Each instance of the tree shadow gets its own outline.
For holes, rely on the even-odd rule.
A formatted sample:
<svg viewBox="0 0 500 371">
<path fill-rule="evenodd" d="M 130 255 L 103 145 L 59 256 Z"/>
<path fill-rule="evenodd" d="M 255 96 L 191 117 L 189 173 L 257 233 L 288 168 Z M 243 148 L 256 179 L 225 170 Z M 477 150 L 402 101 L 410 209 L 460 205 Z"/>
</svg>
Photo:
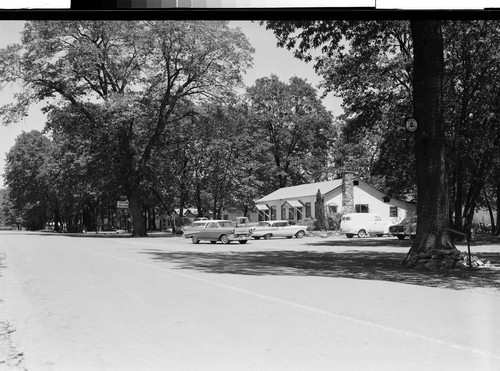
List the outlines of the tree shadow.
<svg viewBox="0 0 500 371">
<path fill-rule="evenodd" d="M 312 246 L 347 247 L 345 246 L 351 247 L 370 248 L 375 247 L 402 248 L 406 248 L 406 253 L 410 248 L 411 244 L 408 239 L 402 240 L 395 238 L 360 238 L 354 237 L 350 239 L 332 239 L 326 238 L 322 239 L 318 239 L 310 241 L 304 240 L 304 245 L 308 246 Z"/>
<path fill-rule="evenodd" d="M 101 232 L 74 233 L 68 232 L 39 231 L 9 231 L 11 235 L 32 235 L 47 237 L 58 237 L 89 238 L 136 238 L 145 239 L 154 238 L 158 238 L 181 237 L 177 234 L 173 234 L 170 232 L 163 232 L 157 231 L 148 232 L 148 235 L 144 237 L 132 237 L 131 233 Z M 1 230 L 0 234 L 2 234 Z"/>
<path fill-rule="evenodd" d="M 494 290 L 496 294 L 500 295 L 500 270 L 484 268 L 478 269 L 460 269 L 438 272 L 415 270 L 404 267 L 401 263 L 407 252 L 389 252 L 359 251 L 355 250 L 344 252 L 281 251 L 223 252 L 163 252 L 159 250 L 149 250 L 141 252 L 151 256 L 154 261 L 175 263 L 178 269 L 187 269 L 210 273 L 225 274 L 256 275 L 307 276 L 335 277 L 386 281 L 433 287 L 456 289 L 485 288 Z M 481 257 L 484 261 L 488 260 L 495 264 L 500 264 L 500 253 L 482 253 Z"/>
</svg>

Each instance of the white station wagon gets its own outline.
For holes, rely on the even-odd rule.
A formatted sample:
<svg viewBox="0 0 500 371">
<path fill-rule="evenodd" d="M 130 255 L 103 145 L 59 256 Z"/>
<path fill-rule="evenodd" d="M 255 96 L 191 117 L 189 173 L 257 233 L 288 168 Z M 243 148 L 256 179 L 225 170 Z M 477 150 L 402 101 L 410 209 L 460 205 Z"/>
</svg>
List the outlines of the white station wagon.
<svg viewBox="0 0 500 371">
<path fill-rule="evenodd" d="M 340 233 L 345 234 L 347 238 L 351 238 L 355 235 L 361 238 L 370 235 L 375 235 L 380 237 L 388 233 L 388 229 L 391 222 L 382 220 L 379 215 L 370 213 L 350 213 L 342 216 L 340 227 Z"/>
<path fill-rule="evenodd" d="M 308 227 L 303 225 L 292 225 L 286 220 L 270 220 L 268 221 L 262 221 L 256 226 L 251 228 L 252 237 L 255 239 L 260 239 L 262 236 L 264 239 L 268 239 L 272 237 L 284 237 L 291 238 L 295 236 L 297 238 L 301 238 L 305 236 Z"/>
</svg>

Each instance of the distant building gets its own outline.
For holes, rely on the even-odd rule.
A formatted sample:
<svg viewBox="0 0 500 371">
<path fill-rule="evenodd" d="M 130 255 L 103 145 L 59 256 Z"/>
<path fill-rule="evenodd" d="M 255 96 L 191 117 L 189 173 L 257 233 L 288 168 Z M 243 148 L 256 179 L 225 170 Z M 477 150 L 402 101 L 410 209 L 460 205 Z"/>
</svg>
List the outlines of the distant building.
<svg viewBox="0 0 500 371">
<path fill-rule="evenodd" d="M 244 212 L 241 208 L 233 207 L 228 207 L 223 209 L 222 214 L 222 219 L 234 221 L 235 220 L 239 217 L 243 217 L 244 216 Z M 247 216 L 250 221 L 250 222 L 254 222 L 258 221 L 258 214 L 256 211 L 250 210 L 247 213 L 246 218 Z"/>
<path fill-rule="evenodd" d="M 341 179 L 281 188 L 255 202 L 259 220 L 289 220 L 295 222 L 299 222 L 309 219 L 315 219 L 316 212 L 315 207 L 318 189 L 324 198 L 325 214 L 343 214 L 352 212 L 363 213 L 374 213 L 380 215 L 383 220 L 391 220 L 395 224 L 407 216 L 413 216 L 416 212 L 416 203 L 404 201 L 389 197 L 369 184 L 359 179 L 352 173 L 346 171 Z"/>
</svg>

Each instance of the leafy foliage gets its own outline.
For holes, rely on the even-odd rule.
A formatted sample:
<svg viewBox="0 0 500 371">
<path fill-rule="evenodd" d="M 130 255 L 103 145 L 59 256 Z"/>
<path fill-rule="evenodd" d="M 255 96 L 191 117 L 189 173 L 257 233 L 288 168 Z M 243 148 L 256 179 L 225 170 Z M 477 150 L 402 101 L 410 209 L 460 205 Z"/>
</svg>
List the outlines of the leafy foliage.
<svg viewBox="0 0 500 371">
<path fill-rule="evenodd" d="M 304 80 L 297 77 L 292 77 L 288 84 L 281 82 L 275 74 L 269 77 L 258 79 L 255 84 L 247 90 L 247 94 L 250 106 L 251 118 L 262 140 L 268 142 L 271 155 L 267 161 L 271 171 L 275 176 L 272 183 L 272 189 L 313 181 L 323 180 L 327 175 L 324 171 L 329 159 L 329 149 L 335 135 L 331 117 L 318 98 L 315 89 Z"/>
<path fill-rule="evenodd" d="M 54 191 L 50 183 L 52 176 L 52 172 L 51 161 L 53 153 L 53 148 L 50 140 L 37 131 L 21 134 L 16 140 L 15 144 L 8 153 L 6 158 L 5 181 L 8 187 L 9 195 L 9 199 L 12 203 L 10 207 L 11 219 L 16 219 L 21 218 L 28 229 L 34 230 L 43 228 L 48 218 L 48 208 Z"/>
<path fill-rule="evenodd" d="M 412 115 L 413 85 L 413 44 L 408 21 L 347 21 L 335 20 L 331 21 L 316 21 L 266 22 L 266 27 L 273 30 L 278 40 L 278 45 L 293 50 L 296 57 L 308 61 L 313 61 L 317 72 L 323 77 L 323 88 L 343 98 L 344 115 L 340 117 L 342 133 L 333 158 L 338 167 L 354 170 L 371 183 L 393 196 L 414 198 L 416 194 L 416 163 L 413 148 L 416 144 L 413 137 L 400 130 L 405 118 Z M 446 129 L 446 143 L 451 203 L 455 229 L 468 231 L 476 205 L 486 205 L 481 189 L 489 183 L 494 187 L 499 144 L 498 135 L 498 54 L 499 30 L 497 21 L 482 20 L 478 21 L 448 21 L 442 23 L 443 48 L 445 64 L 443 94 Z"/>
<path fill-rule="evenodd" d="M 308 61 L 314 61 L 314 66 L 318 74 L 323 77 L 322 87 L 328 92 L 332 91 L 343 100 L 344 115 L 339 117 L 341 134 L 335 144 L 333 159 L 336 169 L 356 171 L 361 177 L 395 197 L 415 197 L 414 153 L 406 149 L 413 144 L 413 139 L 400 130 L 406 117 L 411 116 L 412 78 L 412 43 L 408 21 L 319 21 L 281 22 L 266 22 L 266 27 L 273 30 L 278 39 L 278 45 L 294 50 L 295 57 Z"/>
<path fill-rule="evenodd" d="M 31 102 L 48 101 L 45 110 L 50 113 L 49 130 L 74 147 L 85 170 L 79 169 L 81 173 L 94 174 L 97 183 L 101 182 L 103 171 L 110 178 L 100 184 L 102 190 L 108 181 L 129 197 L 135 235 L 145 235 L 141 197 L 146 191 L 145 184 L 156 150 L 162 146 L 161 139 L 184 119 L 192 114 L 192 106 L 207 101 L 218 101 L 231 99 L 235 87 L 241 84 L 241 73 L 250 65 L 252 49 L 241 31 L 229 29 L 226 22 L 174 22 L 152 21 L 125 22 L 117 21 L 29 21 L 23 33 L 22 46 L 11 46 L 0 53 L 1 78 L 3 82 L 23 82 L 26 91 L 18 95 L 16 104 L 2 106 L 0 111 L 6 123 L 23 116 Z M 69 134 L 74 131 L 80 135 L 73 137 Z M 91 169 L 99 169 L 95 174 Z"/>
</svg>

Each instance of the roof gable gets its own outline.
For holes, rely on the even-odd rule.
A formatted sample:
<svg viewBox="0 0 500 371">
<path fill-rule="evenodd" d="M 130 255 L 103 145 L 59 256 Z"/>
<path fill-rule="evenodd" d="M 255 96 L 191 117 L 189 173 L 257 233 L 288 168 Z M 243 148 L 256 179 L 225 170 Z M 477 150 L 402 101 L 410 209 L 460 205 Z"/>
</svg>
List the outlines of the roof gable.
<svg viewBox="0 0 500 371">
<path fill-rule="evenodd" d="M 329 192 L 341 186 L 342 184 L 342 179 L 335 179 L 337 180 L 323 181 L 325 182 L 312 183 L 288 187 L 281 188 L 262 198 L 255 202 L 266 202 L 274 200 L 286 200 L 292 198 L 304 197 L 309 196 L 315 196 L 319 189 L 322 195 L 324 195 Z"/>
</svg>

